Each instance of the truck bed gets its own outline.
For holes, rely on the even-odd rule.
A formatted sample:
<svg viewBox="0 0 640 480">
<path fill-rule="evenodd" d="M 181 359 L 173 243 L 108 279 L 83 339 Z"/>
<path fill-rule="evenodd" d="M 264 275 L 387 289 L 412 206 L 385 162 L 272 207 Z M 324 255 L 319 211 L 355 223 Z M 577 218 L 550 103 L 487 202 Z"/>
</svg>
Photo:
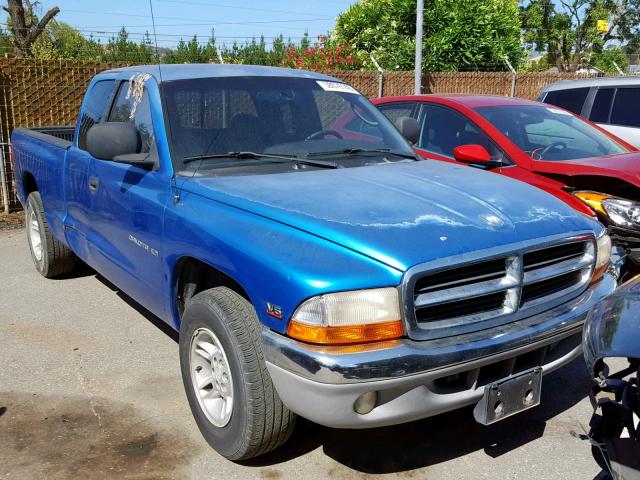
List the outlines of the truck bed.
<svg viewBox="0 0 640 480">
<path fill-rule="evenodd" d="M 74 126 L 46 126 L 42 127 L 24 128 L 14 129 L 19 130 L 22 134 L 40 139 L 41 140 L 65 148 L 71 145 L 74 136 L 75 128 Z"/>
<path fill-rule="evenodd" d="M 35 181 L 45 206 L 45 214 L 53 234 L 59 239 L 63 238 L 62 219 L 64 212 L 64 199 L 63 184 L 65 159 L 67 150 L 72 144 L 75 127 L 71 126 L 57 126 L 53 127 L 19 128 L 13 129 L 11 146 L 13 157 L 13 163 L 18 196 L 24 206 L 28 193 L 32 188 L 31 183 Z"/>
</svg>

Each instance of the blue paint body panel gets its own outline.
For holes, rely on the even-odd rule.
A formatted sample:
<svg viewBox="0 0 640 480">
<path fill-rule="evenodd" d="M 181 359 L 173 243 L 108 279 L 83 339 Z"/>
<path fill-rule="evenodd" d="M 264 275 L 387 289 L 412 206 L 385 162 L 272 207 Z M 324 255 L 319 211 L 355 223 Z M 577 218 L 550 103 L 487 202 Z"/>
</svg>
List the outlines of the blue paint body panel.
<svg viewBox="0 0 640 480">
<path fill-rule="evenodd" d="M 35 178 L 53 234 L 72 248 L 78 256 L 146 308 L 174 327 L 179 328 L 175 288 L 177 263 L 185 257 L 195 258 L 225 273 L 245 289 L 265 326 L 283 333 L 293 311 L 304 299 L 327 292 L 400 285 L 404 271 L 419 263 L 471 251 L 573 231 L 601 231 L 602 227 L 594 220 L 576 212 L 558 199 L 521 182 L 473 169 L 429 161 L 386 164 L 365 167 L 233 177 L 174 177 L 160 95 L 157 65 L 113 70 L 100 74 L 92 81 L 87 96 L 98 79 L 128 80 L 134 72 L 148 72 L 154 76 L 147 82 L 160 166 L 151 172 L 132 166 L 94 159 L 78 148 L 77 141 L 65 146 L 30 134 L 28 130 L 16 129 L 12 138 L 16 179 L 20 201 L 26 203 L 25 174 Z M 287 76 L 332 79 L 320 74 L 292 70 L 243 66 L 181 65 L 162 68 L 162 81 L 219 76 Z M 269 302 L 283 306 L 283 320 L 267 316 L 264 306 Z M 86 189 L 88 176 L 100 177 L 100 190 L 93 195 Z"/>
</svg>

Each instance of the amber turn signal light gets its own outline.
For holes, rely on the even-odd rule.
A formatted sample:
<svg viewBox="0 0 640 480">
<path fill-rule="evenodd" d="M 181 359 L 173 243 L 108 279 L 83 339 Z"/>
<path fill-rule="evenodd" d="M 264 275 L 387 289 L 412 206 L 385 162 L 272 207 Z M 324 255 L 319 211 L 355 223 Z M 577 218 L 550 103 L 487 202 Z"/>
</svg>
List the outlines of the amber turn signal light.
<svg viewBox="0 0 640 480">
<path fill-rule="evenodd" d="M 401 320 L 378 323 L 359 325 L 337 326 L 323 326 L 304 324 L 292 320 L 289 324 L 287 333 L 292 338 L 309 343 L 326 345 L 328 344 L 339 345 L 372 342 L 399 338 L 403 336 L 403 328 Z"/>
</svg>

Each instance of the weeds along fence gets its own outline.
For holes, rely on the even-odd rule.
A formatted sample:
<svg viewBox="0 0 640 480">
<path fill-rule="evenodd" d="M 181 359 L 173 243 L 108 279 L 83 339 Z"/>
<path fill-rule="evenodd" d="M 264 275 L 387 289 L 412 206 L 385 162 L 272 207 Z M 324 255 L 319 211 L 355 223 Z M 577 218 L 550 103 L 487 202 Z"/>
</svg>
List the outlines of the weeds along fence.
<svg viewBox="0 0 640 480">
<path fill-rule="evenodd" d="M 17 198 L 15 194 L 13 173 L 9 161 L 10 135 L 14 128 L 74 124 L 86 88 L 94 75 L 104 70 L 128 65 L 124 63 L 106 63 L 63 61 L 40 61 L 25 59 L 6 58 L 0 60 L 0 189 L 0 212 L 17 207 Z M 512 79 L 510 72 L 466 72 L 462 73 L 430 73 L 422 76 L 423 94 L 442 94 L 446 93 L 510 95 Z M 368 97 L 407 95 L 413 93 L 414 72 L 341 71 L 325 72 L 349 83 Z M 574 74 L 530 73 L 517 75 L 516 81 L 516 96 L 535 99 L 544 85 L 563 79 L 585 78 Z"/>
</svg>

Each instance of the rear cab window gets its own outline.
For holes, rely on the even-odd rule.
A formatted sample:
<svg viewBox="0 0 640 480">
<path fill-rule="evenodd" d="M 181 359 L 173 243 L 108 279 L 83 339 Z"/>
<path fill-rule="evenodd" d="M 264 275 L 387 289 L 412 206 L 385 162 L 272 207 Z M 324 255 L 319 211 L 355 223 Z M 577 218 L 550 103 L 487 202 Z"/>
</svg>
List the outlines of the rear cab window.
<svg viewBox="0 0 640 480">
<path fill-rule="evenodd" d="M 544 99 L 544 102 L 550 104 L 563 108 L 579 115 L 580 115 L 590 89 L 589 87 L 584 87 L 582 88 L 578 88 L 559 90 L 553 90 L 548 92 Z"/>
</svg>

